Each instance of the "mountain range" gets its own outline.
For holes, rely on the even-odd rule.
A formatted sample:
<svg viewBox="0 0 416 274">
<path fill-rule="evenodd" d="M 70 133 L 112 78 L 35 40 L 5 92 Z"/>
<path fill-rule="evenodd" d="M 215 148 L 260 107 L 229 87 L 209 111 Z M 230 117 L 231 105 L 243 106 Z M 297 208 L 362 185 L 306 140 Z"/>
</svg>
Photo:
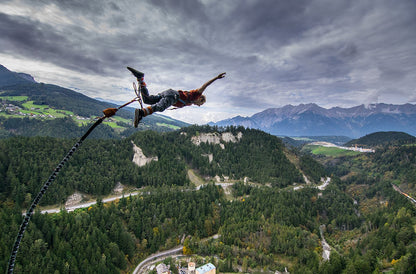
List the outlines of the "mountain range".
<svg viewBox="0 0 416 274">
<path fill-rule="evenodd" d="M 416 135 L 416 105 L 410 104 L 398 105 L 379 103 L 380 104 L 361 105 L 349 108 L 334 107 L 329 109 L 321 107 L 316 104 L 312 104 L 289 105 L 279 108 L 269 108 L 250 117 L 243 117 L 239 116 L 214 123 L 210 123 L 210 125 L 223 126 L 241 126 L 252 128 L 259 129 L 274 135 L 285 136 L 329 136 L 333 135 L 344 136 L 355 138 L 379 131 L 401 131 L 412 135 Z"/>
<path fill-rule="evenodd" d="M 358 138 L 379 131 L 395 131 L 404 132 L 416 136 L 416 105 L 411 104 L 397 105 L 383 103 L 357 106 L 349 108 L 335 107 L 328 109 L 312 104 L 288 105 L 278 108 L 269 108 L 250 117 L 237 116 L 232 118 L 208 124 L 212 126 L 243 126 L 247 128 L 259 129 L 271 134 L 281 136 L 346 136 L 350 138 Z M 102 110 L 109 107 L 116 107 L 117 104 L 94 99 L 77 92 L 54 85 L 37 83 L 30 74 L 12 72 L 0 64 L 0 99 L 9 103 L 13 99 L 21 100 L 21 96 L 25 96 L 27 102 L 46 107 L 63 112 L 69 111 L 76 115 L 84 117 L 96 117 L 100 115 Z M 33 123 L 21 123 L 22 119 L 6 116 L 7 119 L 13 118 L 12 123 L 8 122 L 9 128 L 5 128 L 4 112 L 0 117 L 0 129 L 20 135 L 39 135 L 35 132 L 45 131 L 51 121 L 42 120 L 42 126 L 36 126 L 37 130 L 27 127 Z M 148 117 L 140 124 L 141 129 L 154 129 L 160 131 L 171 130 L 190 125 L 189 124 L 160 115 L 156 114 Z M 127 107 L 116 114 L 125 120 L 114 121 L 112 130 L 116 130 L 115 135 L 124 132 L 124 136 L 131 134 L 134 130 L 131 125 L 131 120 L 133 116 L 133 108 Z M 18 102 L 14 101 L 12 104 L 24 106 L 22 101 Z"/>
<path fill-rule="evenodd" d="M 0 64 L 0 138 L 15 135 L 34 136 L 38 135 L 45 136 L 73 138 L 79 136 L 85 129 L 97 116 L 102 116 L 103 109 L 118 107 L 116 103 L 94 99 L 72 90 L 55 85 L 36 82 L 30 74 L 12 72 Z M 124 107 L 114 116 L 106 120 L 96 137 L 114 138 L 127 136 L 138 130 L 152 129 L 158 131 L 169 131 L 190 125 L 189 124 L 158 114 L 147 117 L 140 124 L 138 129 L 133 128 L 132 121 L 134 114 L 134 108 Z"/>
</svg>

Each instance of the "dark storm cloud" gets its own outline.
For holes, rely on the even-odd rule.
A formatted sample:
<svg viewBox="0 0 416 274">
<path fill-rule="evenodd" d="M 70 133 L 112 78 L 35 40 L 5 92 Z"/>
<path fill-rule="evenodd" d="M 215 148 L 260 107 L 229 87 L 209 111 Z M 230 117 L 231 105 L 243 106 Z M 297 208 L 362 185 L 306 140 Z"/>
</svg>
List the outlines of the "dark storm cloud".
<svg viewBox="0 0 416 274">
<path fill-rule="evenodd" d="M 306 22 L 300 19 L 306 8 L 304 1 L 274 1 L 274 4 L 270 5 L 271 1 L 266 1 L 261 4 L 254 2 L 250 4 L 237 6 L 230 16 L 231 18 L 235 19 L 235 23 L 239 26 L 239 31 L 249 39 L 254 41 L 259 40 L 272 39 L 284 43 L 294 37 L 294 33 L 299 33 L 307 28 Z"/>
<path fill-rule="evenodd" d="M 103 72 L 99 60 L 93 58 L 94 54 L 89 55 L 79 51 L 80 48 L 77 43 L 72 40 L 68 36 L 57 33 L 47 25 L 19 16 L 9 16 L 0 12 L 0 20 L 2 23 L 0 28 L 3 38 L 0 38 L 0 46 L 7 52 L 13 52 L 25 57 L 33 59 L 51 62 L 65 68 L 79 70 L 86 72 L 93 71 L 97 73 Z M 76 33 L 82 31 L 79 27 L 72 30 Z"/>
<path fill-rule="evenodd" d="M 35 7 L 40 5 L 44 6 L 52 3 L 57 6 L 62 10 L 66 12 L 70 12 L 81 13 L 89 15 L 97 15 L 102 14 L 105 9 L 106 9 L 108 5 L 112 5 L 112 7 L 118 7 L 112 2 L 97 0 L 91 0 L 87 1 L 79 0 L 60 0 L 56 1 L 44 0 L 24 0 L 21 2 L 26 2 L 26 4 L 31 6 L 35 8 Z M 9 1 L 12 2 L 14 1 Z"/>
<path fill-rule="evenodd" d="M 0 11 L 0 53 L 48 62 L 75 72 L 83 72 L 86 76 L 125 77 L 125 65 L 141 67 L 159 87 L 170 87 L 173 81 L 177 88 L 191 88 L 217 73 L 227 70 L 227 80 L 209 91 L 212 95 L 209 99 L 230 107 L 253 106 L 259 110 L 266 107 L 313 102 L 326 106 L 368 103 L 379 98 L 389 98 L 390 94 L 398 94 L 396 100 L 404 103 L 414 99 L 416 71 L 416 34 L 412 26 L 416 25 L 416 2 L 412 0 L 396 1 L 353 1 L 309 0 L 286 1 L 278 0 L 247 1 L 183 0 L 178 1 L 158 0 L 137 1 L 67 0 L 59 1 L 35 0 L 15 0 L 4 2 L 34 11 L 34 13 Z M 52 10 L 51 18 L 42 18 L 36 11 Z"/>
<path fill-rule="evenodd" d="M 151 0 L 147 2 L 157 8 L 161 9 L 165 15 L 177 14 L 175 15 L 179 18 L 182 18 L 186 20 L 193 19 L 201 20 L 202 22 L 206 22 L 207 18 L 205 11 L 206 8 L 201 2 L 193 0 L 179 0 L 175 1 L 167 0 Z"/>
<path fill-rule="evenodd" d="M 82 72 L 109 75 L 112 70 L 108 64 L 125 64 L 127 58 L 116 54 L 123 50 L 122 46 L 124 42 L 134 40 L 130 36 L 127 40 L 121 33 L 115 38 L 97 33 L 102 29 L 100 25 L 102 21 L 115 26 L 124 23 L 125 19 L 121 10 L 116 3 L 107 1 L 95 1 L 61 0 L 52 2 L 63 16 L 62 20 L 58 19 L 51 23 L 45 23 L 33 18 L 0 13 L 2 23 L 0 27 L 2 35 L 0 39 L 4 51 L 16 52 L 21 56 L 49 62 L 68 69 Z M 51 5 L 51 1 L 45 0 L 23 0 L 32 11 Z M 66 19 L 75 20 L 74 24 L 64 25 Z M 88 29 L 82 24 L 89 20 L 92 26 Z M 115 13 L 111 16 L 105 16 L 106 10 Z M 86 20 L 77 22 L 75 18 L 81 18 L 85 16 Z"/>
</svg>

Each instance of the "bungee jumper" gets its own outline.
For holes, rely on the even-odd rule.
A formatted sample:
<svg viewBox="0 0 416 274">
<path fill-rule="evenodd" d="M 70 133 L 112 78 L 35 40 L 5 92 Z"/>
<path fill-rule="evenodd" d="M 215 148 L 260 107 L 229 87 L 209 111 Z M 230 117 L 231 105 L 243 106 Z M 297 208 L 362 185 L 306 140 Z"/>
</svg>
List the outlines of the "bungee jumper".
<svg viewBox="0 0 416 274">
<path fill-rule="evenodd" d="M 173 106 L 177 108 L 181 108 L 185 106 L 195 105 L 199 106 L 203 105 L 206 101 L 206 97 L 202 94 L 208 86 L 218 79 L 224 78 L 226 73 L 222 73 L 203 84 L 200 88 L 188 91 L 168 89 L 156 95 L 149 95 L 149 92 L 144 81 L 144 73 L 136 70 L 130 67 L 127 67 L 133 74 L 136 77 L 139 84 L 139 90 L 141 94 L 144 103 L 150 105 L 144 108 L 138 108 L 135 110 L 134 123 L 134 127 L 137 127 L 142 118 L 152 114 L 154 112 L 162 112 L 171 106 Z"/>
</svg>

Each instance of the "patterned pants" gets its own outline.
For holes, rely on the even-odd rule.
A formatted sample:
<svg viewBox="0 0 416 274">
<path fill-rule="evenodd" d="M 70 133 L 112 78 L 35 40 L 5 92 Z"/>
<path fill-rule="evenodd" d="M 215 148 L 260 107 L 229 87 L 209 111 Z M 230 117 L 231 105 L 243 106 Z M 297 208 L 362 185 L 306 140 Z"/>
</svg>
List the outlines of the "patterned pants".
<svg viewBox="0 0 416 274">
<path fill-rule="evenodd" d="M 160 93 L 156 95 L 150 95 L 146 96 L 146 94 L 149 94 L 147 88 L 145 87 L 141 87 L 144 94 L 142 95 L 144 103 L 149 104 L 150 104 L 153 110 L 154 111 L 161 112 L 168 108 L 177 102 L 179 98 L 179 94 L 177 90 L 169 89 Z"/>
</svg>

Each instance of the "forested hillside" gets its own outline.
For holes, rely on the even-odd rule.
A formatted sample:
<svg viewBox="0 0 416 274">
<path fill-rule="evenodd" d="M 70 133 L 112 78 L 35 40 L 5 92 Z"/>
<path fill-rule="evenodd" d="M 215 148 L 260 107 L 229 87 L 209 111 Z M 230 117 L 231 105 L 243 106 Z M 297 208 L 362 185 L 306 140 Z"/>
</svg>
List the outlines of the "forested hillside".
<svg viewBox="0 0 416 274">
<path fill-rule="evenodd" d="M 408 199 L 394 190 L 392 186 L 394 184 L 399 186 L 412 197 L 416 197 L 416 148 L 415 144 L 408 144 L 408 142 L 398 142 L 393 138 L 384 146 L 379 145 L 375 153 L 366 153 L 354 156 L 345 156 L 337 158 L 332 157 L 319 159 L 333 175 L 342 178 L 339 185 L 340 189 L 354 199 L 361 218 L 361 224 L 359 229 L 339 231 L 333 230 L 329 225 L 327 231 L 331 243 L 339 247 L 340 254 L 344 254 L 344 266 L 347 270 L 351 270 L 347 264 L 348 260 L 356 261 L 355 269 L 359 269 L 365 273 L 375 270 L 380 271 L 385 268 L 394 269 L 394 273 L 414 273 L 416 264 L 416 216 L 415 205 Z"/>
<path fill-rule="evenodd" d="M 388 132 L 376 132 L 369 134 L 357 139 L 352 140 L 346 143 L 345 146 L 352 146 L 356 145 L 360 146 L 369 147 L 383 146 L 391 144 L 396 144 L 416 143 L 416 137 L 403 132 L 398 132 L 390 131 Z"/>
<path fill-rule="evenodd" d="M 97 204 L 88 208 L 54 214 L 35 214 L 22 243 L 17 259 L 16 272 L 50 273 L 56 271 L 70 273 L 115 273 L 131 271 L 142 260 L 155 251 L 171 248 L 183 242 L 185 255 L 196 254 L 209 259 L 222 272 L 284 271 L 286 267 L 292 273 L 380 273 L 383 269 L 399 273 L 414 273 L 416 260 L 416 211 L 414 205 L 391 187 L 391 183 L 413 185 L 415 145 L 387 147 L 372 154 L 333 158 L 320 157 L 318 162 L 311 156 L 288 150 L 278 138 L 260 131 L 234 127 L 225 129 L 193 126 L 179 131 L 164 133 L 143 131 L 121 140 L 99 140 L 87 139 L 63 169 L 42 200 L 43 205 L 62 203 L 75 190 L 97 196 L 109 194 L 118 182 L 134 187 L 145 187 L 138 196 L 123 198 L 113 203 L 103 204 L 99 197 Z M 21 212 L 26 208 L 56 165 L 73 145 L 73 140 L 44 137 L 12 137 L 0 141 L 0 221 L 0 244 L 1 272 L 5 270 L 15 236 L 22 218 Z M 141 167 L 133 163 L 133 143 L 141 148 L 145 156 L 159 158 Z M 321 225 L 325 237 L 332 248 L 329 262 L 322 259 Z M 188 172 L 191 168 L 206 184 L 197 190 L 189 179 Z M 232 195 L 227 195 L 222 187 L 215 184 L 218 178 L 231 185 Z M 331 173 L 331 183 L 325 188 L 317 188 L 320 179 Z M 303 174 L 313 183 L 309 187 L 304 183 Z M 220 235 L 219 239 L 200 240 L 216 234 Z"/>
<path fill-rule="evenodd" d="M 239 143 L 224 143 L 224 150 L 219 144 L 215 145 L 204 143 L 198 146 L 191 142 L 191 137 L 204 131 L 208 132 L 212 128 L 190 127 L 181 131 L 162 134 L 149 131 L 141 132 L 122 140 L 86 140 L 82 146 L 63 170 L 51 188 L 51 193 L 42 200 L 42 204 L 52 204 L 61 203 L 76 190 L 95 195 L 108 195 L 118 182 L 136 187 L 149 186 L 176 185 L 185 185 L 189 184 L 187 177 L 187 167 L 197 169 L 202 176 L 227 176 L 233 179 L 242 179 L 247 176 L 253 181 L 263 184 L 270 183 L 277 186 L 285 186 L 295 183 L 302 183 L 303 179 L 300 173 L 296 168 L 284 155 L 282 142 L 276 137 L 255 130 L 231 129 L 235 134 L 242 131 L 243 137 Z M 45 137 L 16 137 L 0 141 L 0 156 L 1 160 L 0 177 L 2 181 L 1 191 L 5 198 L 10 196 L 19 204 L 37 193 L 41 185 L 71 147 L 75 141 L 64 139 L 56 139 Z M 159 160 L 140 168 L 133 163 L 133 143 L 142 148 L 145 155 L 152 156 L 157 156 Z M 214 159 L 211 164 L 205 154 L 212 154 Z"/>
<path fill-rule="evenodd" d="M 64 273 L 116 273 L 134 267 L 131 263 L 136 263 L 146 255 L 162 248 L 176 246 L 183 235 L 204 235 L 217 231 L 220 223 L 213 210 L 218 210 L 215 205 L 219 200 L 219 189 L 211 185 L 196 192 L 185 192 L 166 188 L 152 189 L 150 193 L 141 197 L 125 198 L 108 206 L 101 203 L 86 210 L 79 210 L 74 213 L 68 213 L 64 211 L 59 214 L 49 215 L 35 214 L 22 243 L 17 260 L 16 273 L 52 273 L 56 271 Z M 1 234 L 0 238 L 1 246 L 1 270 L 5 272 L 8 258 L 21 218 L 21 212 L 2 202 L 1 213 Z M 217 222 L 208 232 L 205 226 L 206 221 Z"/>
</svg>

